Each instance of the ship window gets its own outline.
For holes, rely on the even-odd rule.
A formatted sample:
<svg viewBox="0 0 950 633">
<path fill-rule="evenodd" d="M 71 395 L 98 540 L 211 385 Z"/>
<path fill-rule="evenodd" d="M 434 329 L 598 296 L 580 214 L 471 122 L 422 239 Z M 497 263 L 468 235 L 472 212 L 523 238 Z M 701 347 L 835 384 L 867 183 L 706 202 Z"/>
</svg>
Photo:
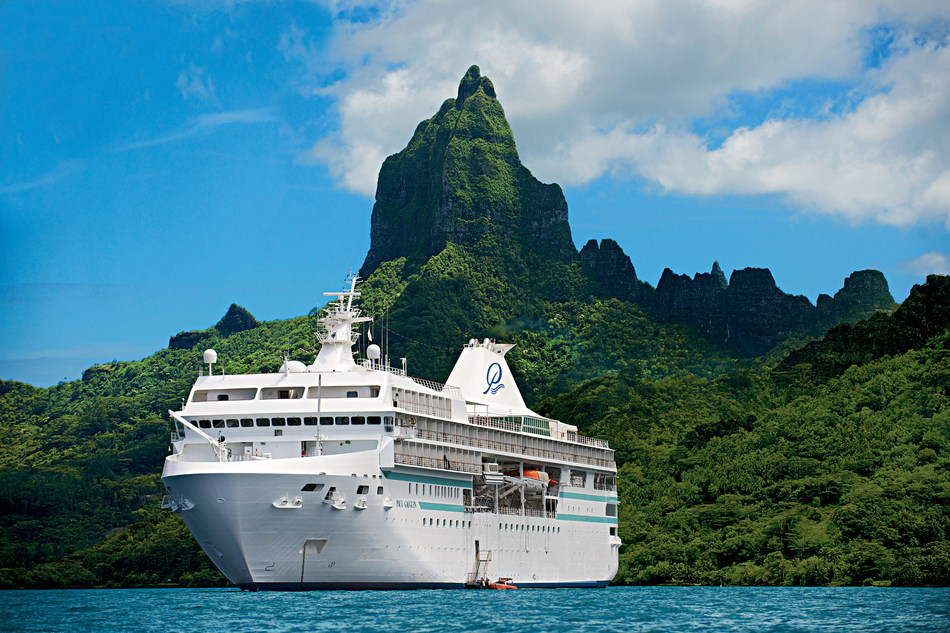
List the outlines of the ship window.
<svg viewBox="0 0 950 633">
<path fill-rule="evenodd" d="M 356 391 L 347 391 L 346 396 L 348 398 L 357 398 L 358 396 L 358 392 Z"/>
<path fill-rule="evenodd" d="M 239 421 L 236 419 L 227 419 L 226 422 L 226 426 L 229 428 L 235 428 L 239 427 Z"/>
<path fill-rule="evenodd" d="M 349 423 L 349 417 L 347 416 L 337 416 L 335 419 L 335 424 L 338 425 L 348 425 Z"/>
<path fill-rule="evenodd" d="M 351 423 L 354 425 L 364 425 L 365 423 L 365 417 L 363 416 L 352 416 L 351 419 Z"/>
<path fill-rule="evenodd" d="M 261 427 L 269 427 L 270 425 L 270 419 L 268 418 L 257 418 L 256 421 L 256 426 Z"/>
<path fill-rule="evenodd" d="M 199 420 L 199 426 L 202 428 L 211 428 L 211 422 L 212 421 L 204 419 L 206 420 Z"/>
<path fill-rule="evenodd" d="M 336 489 L 335 486 L 331 486 L 328 491 L 325 497 L 325 500 L 332 500 L 335 494 Z"/>
<path fill-rule="evenodd" d="M 282 429 L 274 429 L 274 436 L 282 436 Z"/>
<path fill-rule="evenodd" d="M 271 422 L 272 426 L 285 426 L 285 418 L 276 417 L 271 419 Z"/>
<path fill-rule="evenodd" d="M 302 487 L 301 491 L 305 491 L 309 492 L 312 491 L 318 491 L 323 488 L 324 484 L 320 483 L 307 483 Z"/>
<path fill-rule="evenodd" d="M 224 401 L 233 400 L 253 400 L 256 396 L 257 391 L 256 388 L 245 388 L 243 389 L 228 389 L 227 391 L 215 390 L 196 390 L 192 396 L 192 402 Z"/>
<path fill-rule="evenodd" d="M 301 419 L 298 417 L 288 417 L 287 420 L 287 425 L 290 426 L 300 426 L 301 424 Z"/>
<path fill-rule="evenodd" d="M 384 416 L 384 423 L 387 425 L 392 425 L 393 423 L 393 416 Z"/>
<path fill-rule="evenodd" d="M 240 422 L 241 427 L 253 427 L 254 423 L 253 419 L 241 419 Z"/>
<path fill-rule="evenodd" d="M 321 426 L 322 425 L 332 425 L 333 423 L 333 418 L 331 417 L 320 417 L 319 421 Z"/>
<path fill-rule="evenodd" d="M 373 425 L 377 425 L 381 424 L 381 417 L 379 416 L 368 416 L 367 419 L 368 424 Z"/>
<path fill-rule="evenodd" d="M 617 504 L 607 503 L 606 506 L 606 516 L 611 517 L 617 517 Z"/>
<path fill-rule="evenodd" d="M 261 390 L 261 399 L 297 399 L 302 397 L 304 392 L 304 387 L 292 387 L 290 388 L 266 388 Z"/>
<path fill-rule="evenodd" d="M 310 426 L 317 425 L 318 421 L 317 417 L 305 417 L 303 420 L 304 425 Z"/>
<path fill-rule="evenodd" d="M 382 495 L 384 492 L 384 488 L 383 486 L 379 486 L 378 488 L 377 486 L 377 493 L 378 495 Z"/>
<path fill-rule="evenodd" d="M 215 428 L 224 428 L 225 424 L 224 420 L 220 419 L 216 419 L 212 420 L 212 427 Z"/>
<path fill-rule="evenodd" d="M 360 485 L 357 489 L 357 495 L 364 495 L 368 494 L 369 486 L 367 485 Z"/>
</svg>

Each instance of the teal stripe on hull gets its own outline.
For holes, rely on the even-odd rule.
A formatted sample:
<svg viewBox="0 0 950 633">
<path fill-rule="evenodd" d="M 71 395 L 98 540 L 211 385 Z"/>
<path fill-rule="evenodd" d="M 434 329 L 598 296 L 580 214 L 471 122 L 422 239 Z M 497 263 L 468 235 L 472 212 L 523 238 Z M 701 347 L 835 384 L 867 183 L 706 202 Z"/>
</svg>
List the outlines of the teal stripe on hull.
<svg viewBox="0 0 950 633">
<path fill-rule="evenodd" d="M 418 503 L 420 508 L 426 510 L 457 512 L 461 513 L 464 512 L 463 506 L 459 505 L 420 501 Z"/>
<path fill-rule="evenodd" d="M 616 517 L 596 516 L 580 515 L 557 513 L 557 519 L 561 520 L 613 524 L 617 524 L 618 519 Z"/>
<path fill-rule="evenodd" d="M 617 503 L 617 498 L 614 496 L 605 496 L 561 491 L 559 494 L 559 498 L 582 500 L 613 503 Z"/>
</svg>

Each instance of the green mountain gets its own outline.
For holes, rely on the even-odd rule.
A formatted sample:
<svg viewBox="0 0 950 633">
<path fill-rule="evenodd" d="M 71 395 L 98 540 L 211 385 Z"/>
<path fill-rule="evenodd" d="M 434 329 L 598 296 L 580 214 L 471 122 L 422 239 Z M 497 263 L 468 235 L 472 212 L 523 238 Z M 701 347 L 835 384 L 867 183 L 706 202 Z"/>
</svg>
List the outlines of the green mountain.
<svg viewBox="0 0 950 633">
<path fill-rule="evenodd" d="M 641 584 L 676 583 L 793 585 L 853 584 L 948 585 L 950 576 L 950 277 L 931 276 L 923 286 L 916 286 L 897 313 L 838 328 L 793 354 L 771 374 L 738 366 L 713 380 L 683 378 L 654 381 L 630 370 L 598 378 L 545 403 L 544 413 L 577 423 L 584 433 L 606 438 L 617 451 L 620 501 L 621 571 L 616 581 Z M 799 369 L 802 359 L 840 359 L 835 371 L 800 372 L 797 383 L 789 387 L 787 362 Z"/>
<path fill-rule="evenodd" d="M 473 65 L 460 82 L 456 99 L 447 99 L 435 116 L 419 124 L 405 150 L 386 159 L 380 171 L 371 223 L 371 248 L 359 274 L 366 278 L 383 263 L 405 257 L 411 269 L 417 269 L 449 244 L 477 248 L 484 239 L 501 238 L 511 247 L 540 262 L 572 262 L 577 258 L 568 222 L 567 204 L 558 184 L 543 185 L 520 163 L 513 136 L 491 82 Z"/>
<path fill-rule="evenodd" d="M 950 580 L 946 509 L 949 480 L 947 277 L 931 277 L 896 312 L 883 276 L 873 270 L 854 273 L 834 296 L 824 295 L 816 305 L 780 291 L 768 269 L 735 270 L 728 280 L 717 264 L 692 278 L 667 272 L 655 289 L 638 279 L 632 261 L 613 240 L 591 241 L 578 253 L 571 240 L 566 204 L 558 186 L 541 184 L 521 163 L 492 84 L 473 66 L 436 115 L 420 124 L 405 150 L 387 159 L 381 170 L 364 273 L 363 308 L 377 317 L 375 341 L 387 340 L 390 358 L 407 357 L 411 375 L 443 381 L 464 341 L 489 336 L 518 344 L 507 356 L 528 404 L 611 441 L 620 465 L 622 568 L 618 583 L 678 582 L 772 584 L 864 583 L 947 584 Z M 168 442 L 167 410 L 177 408 L 200 370 L 202 349 L 213 346 L 226 373 L 276 371 L 285 355 L 309 363 L 317 352 L 315 315 L 262 323 L 235 304 L 213 328 L 173 335 L 168 347 L 143 360 L 90 367 L 81 379 L 45 389 L 3 380 L 0 387 L 0 586 L 124 586 L 223 582 L 176 515 L 160 510 L 160 473 Z"/>
</svg>

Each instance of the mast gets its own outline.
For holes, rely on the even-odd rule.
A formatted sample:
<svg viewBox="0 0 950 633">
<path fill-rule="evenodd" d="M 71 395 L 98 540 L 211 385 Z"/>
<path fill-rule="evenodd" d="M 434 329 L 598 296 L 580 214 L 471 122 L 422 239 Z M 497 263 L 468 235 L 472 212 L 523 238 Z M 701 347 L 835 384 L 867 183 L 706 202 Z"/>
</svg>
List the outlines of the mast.
<svg viewBox="0 0 950 633">
<path fill-rule="evenodd" d="M 325 313 L 317 322 L 324 329 L 317 335 L 321 348 L 310 369 L 314 371 L 350 371 L 358 368 L 353 358 L 353 346 L 359 338 L 359 332 L 352 327 L 358 323 L 372 321 L 371 317 L 361 316 L 361 310 L 354 306 L 354 299 L 360 298 L 361 294 L 356 288 L 360 278 L 352 273 L 348 279 L 349 289 L 338 292 L 324 292 L 324 296 L 338 297 L 325 309 Z"/>
</svg>

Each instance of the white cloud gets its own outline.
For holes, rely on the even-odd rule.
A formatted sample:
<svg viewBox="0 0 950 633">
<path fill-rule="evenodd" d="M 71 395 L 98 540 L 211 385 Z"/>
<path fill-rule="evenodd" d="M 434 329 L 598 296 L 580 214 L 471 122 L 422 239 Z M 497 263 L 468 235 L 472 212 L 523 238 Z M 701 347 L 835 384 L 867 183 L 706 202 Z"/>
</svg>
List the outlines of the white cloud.
<svg viewBox="0 0 950 633">
<path fill-rule="evenodd" d="M 209 113 L 202 114 L 192 118 L 181 128 L 163 136 L 137 141 L 114 147 L 112 151 L 125 151 L 156 146 L 187 139 L 229 125 L 249 125 L 274 122 L 278 121 L 269 108 L 243 110 Z"/>
<path fill-rule="evenodd" d="M 935 252 L 928 252 L 908 262 L 905 262 L 905 267 L 913 273 L 922 277 L 931 274 L 950 275 L 950 254 Z"/>
<path fill-rule="evenodd" d="M 186 101 L 191 98 L 207 103 L 215 100 L 215 86 L 210 77 L 206 77 L 204 68 L 190 64 L 188 69 L 182 70 L 179 74 L 175 85 L 179 90 Z"/>
<path fill-rule="evenodd" d="M 75 178 L 82 174 L 88 168 L 88 161 L 84 159 L 71 159 L 64 161 L 59 161 L 52 170 L 33 179 L 0 187 L 0 194 L 7 193 L 15 193 L 53 185 L 63 181 Z"/>
<path fill-rule="evenodd" d="M 903 226 L 934 217 L 950 223 L 950 61 L 946 47 L 950 21 L 950 4 L 886 0 L 860 2 L 796 1 L 766 4 L 749 0 L 546 2 L 542 5 L 491 0 L 474 4 L 421 0 L 384 3 L 375 13 L 357 10 L 367 3 L 336 2 L 333 8 L 341 14 L 375 15 L 374 19 L 339 23 L 337 39 L 319 56 L 306 44 L 306 34 L 296 26 L 282 41 L 282 50 L 318 75 L 328 67 L 344 68 L 345 78 L 314 89 L 337 100 L 340 119 L 336 135 L 317 144 L 306 158 L 327 163 L 349 189 L 371 195 L 382 158 L 403 148 L 416 124 L 436 111 L 442 100 L 452 95 L 467 66 L 475 62 L 493 81 L 512 125 L 524 163 L 541 179 L 575 186 L 610 172 L 645 176 L 669 192 L 704 195 L 735 194 L 778 194 L 818 212 Z M 795 85 L 825 85 L 829 106 L 771 102 L 780 91 L 784 100 L 796 99 Z M 878 27 L 898 35 L 878 69 L 868 64 Z M 739 111 L 734 95 L 750 95 L 770 109 L 765 114 Z M 726 131 L 721 145 L 692 131 L 698 124 Z"/>
</svg>

